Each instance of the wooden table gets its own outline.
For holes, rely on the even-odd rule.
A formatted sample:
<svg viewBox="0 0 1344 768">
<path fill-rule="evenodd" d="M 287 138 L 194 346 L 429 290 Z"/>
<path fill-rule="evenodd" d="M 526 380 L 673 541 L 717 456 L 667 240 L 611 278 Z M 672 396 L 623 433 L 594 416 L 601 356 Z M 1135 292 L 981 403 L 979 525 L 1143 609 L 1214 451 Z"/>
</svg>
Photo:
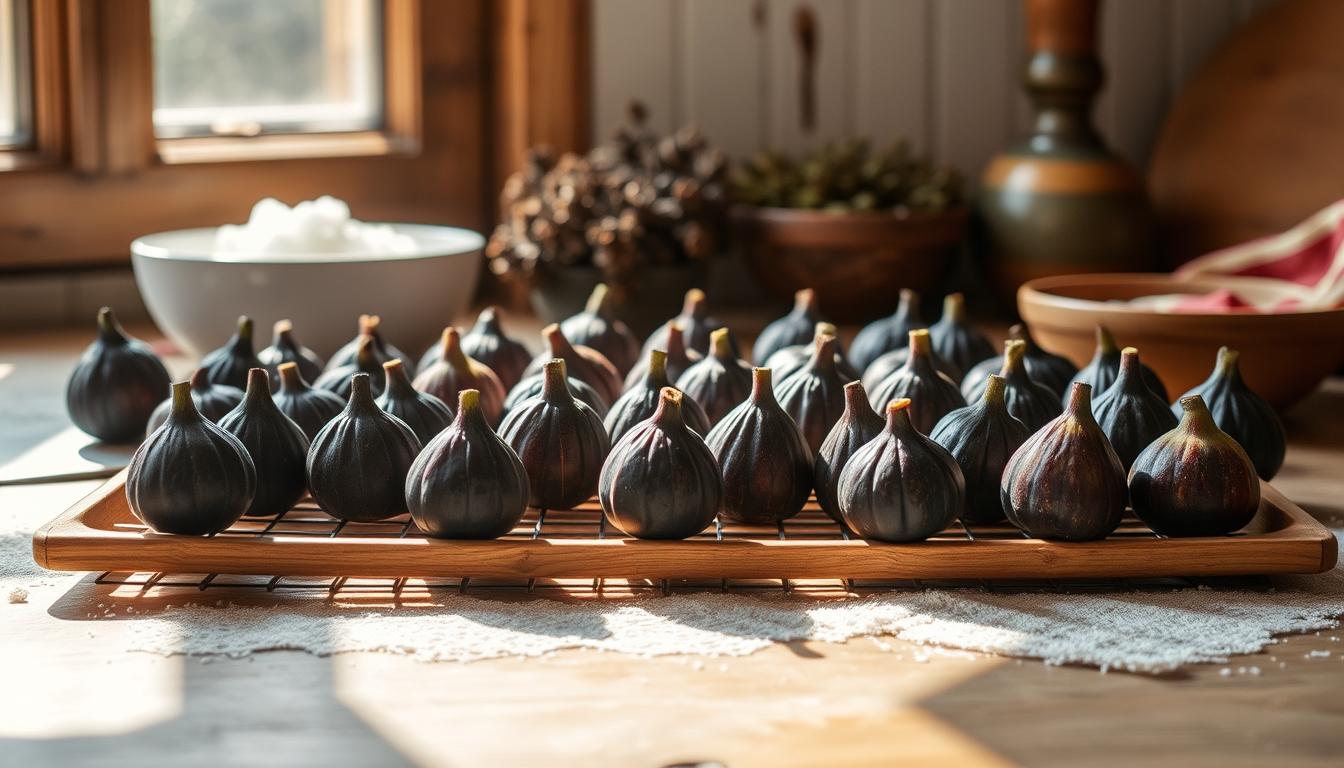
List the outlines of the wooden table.
<svg viewBox="0 0 1344 768">
<path fill-rule="evenodd" d="M 1344 630 L 1285 638 L 1264 653 L 1232 659 L 1229 666 L 1258 666 L 1263 674 L 1223 676 L 1218 665 L 1193 666 L 1164 676 L 1120 674 L 964 653 L 938 653 L 897 641 L 786 644 L 743 658 L 646 660 L 579 650 L 538 659 L 428 664 L 393 655 L 357 653 L 322 659 L 296 652 L 269 652 L 241 660 L 199 660 L 115 651 L 132 617 L 92 620 L 88 615 L 110 592 L 84 575 L 48 599 L 0 609 L 0 765 L 494 765 L 658 766 L 687 761 L 718 761 L 728 766 L 922 765 L 1339 766 L 1344 751 Z M 1337 526 L 1344 517 L 1344 381 L 1336 380 L 1288 415 L 1292 444 L 1277 486 L 1307 509 Z M 55 332 L 21 338 L 0 336 L 0 456 L 8 457 L 41 436 L 40 416 L 53 399 L 86 334 Z M 37 526 L 97 485 L 81 482 L 0 488 L 0 514 L 24 516 Z M 1303 658 L 1312 650 L 1331 651 L 1328 657 Z"/>
</svg>

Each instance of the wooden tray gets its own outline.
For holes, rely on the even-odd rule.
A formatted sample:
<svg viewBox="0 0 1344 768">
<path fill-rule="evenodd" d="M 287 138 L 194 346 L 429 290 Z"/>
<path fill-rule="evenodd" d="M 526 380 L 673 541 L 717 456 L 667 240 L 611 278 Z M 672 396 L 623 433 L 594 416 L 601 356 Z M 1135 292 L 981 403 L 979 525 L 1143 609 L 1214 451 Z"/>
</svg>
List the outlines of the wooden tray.
<svg viewBox="0 0 1344 768">
<path fill-rule="evenodd" d="M 1060 543 L 1028 538 L 1011 526 L 954 526 L 927 541 L 913 544 L 880 544 L 851 539 L 813 503 L 800 515 L 772 528 L 719 524 L 684 542 L 634 541 L 605 524 L 596 500 L 570 511 L 531 510 L 517 529 L 494 541 L 427 540 L 404 516 L 380 523 L 340 523 L 306 501 L 277 519 L 244 519 L 224 533 L 206 539 L 150 533 L 132 514 L 125 499 L 123 471 L 33 535 L 35 562 L 53 570 L 369 577 L 744 579 L 1074 579 L 1257 575 L 1324 572 L 1335 566 L 1338 546 L 1331 532 L 1269 485 L 1262 484 L 1262 506 L 1255 520 L 1244 531 L 1221 537 L 1174 539 L 1159 537 L 1135 519 L 1127 519 L 1113 536 L 1098 542 Z"/>
</svg>

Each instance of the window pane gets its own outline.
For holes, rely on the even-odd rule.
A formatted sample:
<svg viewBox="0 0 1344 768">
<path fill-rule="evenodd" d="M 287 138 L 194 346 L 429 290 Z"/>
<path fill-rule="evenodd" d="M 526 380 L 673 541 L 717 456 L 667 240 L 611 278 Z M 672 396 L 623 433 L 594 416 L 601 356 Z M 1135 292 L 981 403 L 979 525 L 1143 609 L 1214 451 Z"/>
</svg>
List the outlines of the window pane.
<svg viewBox="0 0 1344 768">
<path fill-rule="evenodd" d="M 155 71 L 155 125 L 158 136 L 247 135 L 269 132 L 343 131 L 376 128 L 381 125 L 381 3 L 373 0 L 152 0 Z"/>
<path fill-rule="evenodd" d="M 31 106 L 30 83 L 29 27 L 27 17 L 27 3 L 23 0 L 0 0 L 0 147 L 6 148 L 25 145 L 30 137 L 30 110 Z"/>
</svg>

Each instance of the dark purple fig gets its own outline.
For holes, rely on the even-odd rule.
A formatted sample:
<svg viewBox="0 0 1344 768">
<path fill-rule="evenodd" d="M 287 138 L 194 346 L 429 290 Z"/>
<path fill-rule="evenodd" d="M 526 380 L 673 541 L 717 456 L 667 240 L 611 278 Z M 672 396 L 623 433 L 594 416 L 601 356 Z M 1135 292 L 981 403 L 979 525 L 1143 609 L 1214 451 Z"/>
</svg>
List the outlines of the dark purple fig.
<svg viewBox="0 0 1344 768">
<path fill-rule="evenodd" d="M 272 398 L 278 409 L 296 423 L 311 441 L 324 426 L 341 413 L 346 403 L 338 396 L 326 390 L 312 388 L 303 378 L 295 363 L 283 363 L 277 368 L 281 386 Z"/>
<path fill-rule="evenodd" d="M 337 519 L 355 522 L 371 522 L 387 519 L 407 512 L 405 488 L 408 471 L 422 446 L 406 423 L 380 409 L 374 399 L 370 374 L 358 373 L 352 377 L 349 400 L 344 410 L 321 430 L 311 443 L 306 462 L 308 485 L 314 501 L 328 514 Z"/>
<path fill-rule="evenodd" d="M 413 522 L 429 537 L 464 539 L 491 539 L 507 534 L 520 522 L 526 510 L 529 491 L 528 477 L 521 461 L 512 449 L 493 432 L 481 407 L 478 390 L 466 389 L 459 393 L 457 413 L 452 423 L 426 444 L 409 471 L 405 488 L 406 500 Z"/>
<path fill-rule="evenodd" d="M 535 374 L 525 378 L 508 393 L 504 405 L 504 413 L 505 417 L 522 403 L 541 396 L 545 381 L 545 374 Z M 588 384 L 569 375 L 567 380 L 570 391 L 575 398 L 588 405 L 600 419 L 604 419 L 609 411 L 609 407 L 598 392 Z"/>
<path fill-rule="evenodd" d="M 1109 330 L 1103 326 L 1098 325 L 1096 329 L 1097 347 L 1092 360 L 1073 377 L 1073 382 L 1081 382 L 1089 384 L 1094 392 L 1100 394 L 1110 387 L 1118 376 L 1121 358 L 1121 351 Z M 1150 390 L 1165 402 L 1169 402 L 1168 394 L 1162 381 L 1152 369 L 1140 363 L 1140 374 Z"/>
<path fill-rule="evenodd" d="M 573 344 L 586 346 L 603 354 L 621 374 L 629 371 L 639 358 L 640 346 L 638 339 L 623 322 L 616 318 L 612 311 L 609 291 L 607 285 L 598 283 L 588 301 L 585 310 L 562 321 L 561 329 L 566 338 Z"/>
<path fill-rule="evenodd" d="M 209 381 L 241 389 L 247 386 L 248 372 L 253 367 L 265 367 L 255 354 L 253 338 L 253 322 L 249 317 L 241 316 L 238 321 L 237 330 L 225 345 L 205 355 L 202 359 L 199 367 L 205 370 Z"/>
<path fill-rule="evenodd" d="M 451 326 L 444 329 L 441 344 L 441 359 L 419 373 L 414 380 L 414 389 L 433 395 L 444 403 L 455 402 L 460 392 L 466 389 L 478 389 L 480 405 L 491 425 L 498 425 L 503 416 L 506 391 L 496 374 L 487 366 L 466 356 L 461 346 L 461 338 L 457 329 Z"/>
<path fill-rule="evenodd" d="M 870 323 L 861 330 L 850 345 L 849 358 L 857 369 L 865 370 L 882 355 L 901 349 L 907 345 L 910 331 L 928 327 L 921 317 L 918 293 L 908 289 L 901 289 L 898 306 L 893 314 Z"/>
<path fill-rule="evenodd" d="M 594 388 L 608 405 L 615 402 L 622 392 L 622 381 L 614 365 L 601 353 L 589 347 L 572 344 L 557 324 L 552 324 L 543 329 L 543 337 L 547 349 L 540 355 L 534 358 L 525 371 L 524 376 L 539 374 L 551 359 L 565 359 L 569 376 L 583 381 Z"/>
<path fill-rule="evenodd" d="M 1129 476 L 1130 500 L 1135 514 L 1157 533 L 1169 536 L 1215 536 L 1231 533 L 1248 525 L 1258 511 L 1260 500 L 1259 478 L 1250 458 L 1238 442 L 1218 427 L 1201 395 L 1187 395 L 1178 402 L 1184 413 L 1177 427 L 1157 438 L 1138 455 Z"/>
<path fill-rule="evenodd" d="M 235 437 L 204 417 L 196 408 L 190 383 L 178 382 L 171 385 L 171 411 L 162 428 L 154 431 L 136 450 L 129 465 L 125 488 L 128 503 L 135 516 L 152 529 L 161 533 L 203 536 L 225 531 L 248 510 L 257 488 L 257 477 L 253 462 L 243 444 Z"/>
<path fill-rule="evenodd" d="M 762 365 L 777 351 L 788 346 L 808 343 L 813 337 L 816 323 L 825 320 L 820 314 L 815 293 L 812 289 L 803 289 L 796 292 L 794 306 L 790 312 L 767 325 L 758 336 L 753 347 L 753 360 Z"/>
<path fill-rule="evenodd" d="M 1063 411 L 1058 397 L 1051 389 L 1033 381 L 1027 372 L 1024 359 L 1025 343 L 1019 340 L 1009 340 L 1006 344 L 999 375 L 1006 381 L 1005 398 L 1009 413 L 1026 425 L 1029 432 L 1034 432 L 1059 415 Z M 968 389 L 961 390 L 968 403 L 979 402 L 984 392 L 988 379 Z"/>
<path fill-rule="evenodd" d="M 1025 325 L 1015 324 L 1009 330 L 1009 338 L 1023 341 L 1026 345 L 1023 358 L 1028 376 L 1037 383 L 1047 387 L 1061 397 L 1069 388 L 1070 382 L 1079 369 L 1065 357 L 1048 352 L 1037 346 Z M 990 358 L 976 365 L 967 372 L 962 381 L 962 392 L 981 391 L 984 379 L 1001 371 L 1001 361 L 997 358 Z"/>
<path fill-rule="evenodd" d="M 642 359 L 630 369 L 624 381 L 624 387 L 626 391 L 643 384 L 648 372 L 650 353 L 656 349 L 664 351 L 666 355 L 665 364 L 666 375 L 669 380 L 676 381 L 687 369 L 704 358 L 700 353 L 686 349 L 680 329 L 680 321 L 674 320 L 669 323 L 670 333 L 666 338 L 666 347 L 650 347 L 644 350 Z"/>
<path fill-rule="evenodd" d="M 488 307 L 481 311 L 472 328 L 461 337 L 461 347 L 467 356 L 489 367 L 495 372 L 506 391 L 511 390 L 523 378 L 523 372 L 534 357 L 523 344 L 509 337 L 503 332 L 499 317 L 500 310 L 496 307 Z M 441 359 L 442 343 L 435 343 L 422 357 L 418 365 L 418 370 L 423 370 Z"/>
<path fill-rule="evenodd" d="M 407 374 L 403 363 L 399 360 L 390 360 L 383 364 L 387 384 L 383 393 L 375 400 L 382 410 L 400 419 L 408 425 L 422 444 L 426 444 L 453 421 L 454 412 L 440 397 L 416 390 Z"/>
<path fill-rule="evenodd" d="M 718 465 L 714 455 L 701 437 L 683 419 L 682 405 L 689 401 L 677 390 L 666 386 L 659 393 L 658 405 L 652 416 L 634 426 L 615 442 L 602 470 L 598 494 L 606 518 L 619 530 L 631 536 L 644 539 L 683 539 L 701 532 L 712 523 L 720 505 L 722 488 Z"/>
<path fill-rule="evenodd" d="M 170 387 L 169 375 L 161 362 L 146 343 L 125 334 L 109 308 L 103 307 L 97 315 L 98 336 L 84 352 L 68 380 L 66 391 L 67 409 L 72 421 L 79 429 L 100 440 L 111 443 L 134 443 L 142 438 L 146 423 Z"/>
<path fill-rule="evenodd" d="M 814 481 L 817 503 L 828 515 L 837 521 L 842 520 L 836 495 L 840 473 L 849 457 L 860 448 L 877 437 L 886 422 L 872 409 L 862 384 L 857 381 L 852 381 L 844 386 L 845 410 L 817 451 L 814 466 Z"/>
<path fill-rule="evenodd" d="M 682 313 L 654 331 L 646 340 L 642 350 L 644 354 L 655 347 L 669 351 L 667 339 L 673 322 L 679 323 L 686 348 L 703 356 L 708 354 L 711 348 L 711 335 L 714 330 L 724 327 L 724 323 L 709 314 L 705 293 L 698 288 L 689 290 L 685 295 Z M 736 341 L 730 338 L 734 352 L 738 355 L 738 347 Z"/>
<path fill-rule="evenodd" d="M 189 382 L 191 396 L 196 410 L 206 419 L 216 423 L 226 414 L 235 408 L 244 399 L 244 391 L 236 387 L 212 383 L 208 380 L 206 370 L 198 368 L 193 373 Z M 173 398 L 169 397 L 157 406 L 149 417 L 145 431 L 146 436 L 151 434 L 167 421 L 173 407 Z"/>
<path fill-rule="evenodd" d="M 942 317 L 929 328 L 933 349 L 936 355 L 959 371 L 965 372 L 981 361 L 996 357 L 994 346 L 986 336 L 974 328 L 967 320 L 964 297 L 959 293 L 952 293 L 944 298 Z"/>
<path fill-rule="evenodd" d="M 789 414 L 803 434 L 810 451 L 815 453 L 845 410 L 844 386 L 852 379 L 843 375 L 838 369 L 835 359 L 836 338 L 830 334 L 817 337 L 812 355 L 805 366 L 775 386 L 775 396 L 784 411 Z"/>
<path fill-rule="evenodd" d="M 899 399 L 912 400 L 908 417 L 920 432 L 928 434 L 941 418 L 954 410 L 965 406 L 966 402 L 955 382 L 936 368 L 932 355 L 930 338 L 927 329 L 918 329 L 909 332 L 910 355 L 905 365 L 884 379 L 870 394 L 870 402 L 875 410 L 884 411 L 886 404 Z"/>
<path fill-rule="evenodd" d="M 351 363 L 335 366 L 329 364 L 327 370 L 312 384 L 315 388 L 329 391 L 343 400 L 349 400 L 353 376 L 360 373 L 368 374 L 374 398 L 382 393 L 386 385 L 386 379 L 382 366 L 383 360 L 376 354 L 376 341 L 373 336 L 365 335 L 360 342 L 358 353 Z"/>
<path fill-rule="evenodd" d="M 807 364 L 812 357 L 817 339 L 824 335 L 835 338 L 835 352 L 834 357 L 836 369 L 848 382 L 859 378 L 859 372 L 846 360 L 836 326 L 828 322 L 818 322 L 815 327 L 814 336 L 808 343 L 789 346 L 775 352 L 762 366 L 771 368 L 773 381 L 782 382 Z"/>
<path fill-rule="evenodd" d="M 239 440 L 252 460 L 256 475 L 256 489 L 251 503 L 244 515 L 258 517 L 271 517 L 287 512 L 307 491 L 305 467 L 309 441 L 299 426 L 278 410 L 271 396 L 269 373 L 262 368 L 253 368 L 249 373 L 245 397 L 241 404 L 219 420 L 219 426 Z"/>
<path fill-rule="evenodd" d="M 1185 395 L 1201 395 L 1219 428 L 1238 442 L 1250 457 L 1260 478 L 1268 481 L 1278 472 L 1284 462 L 1286 451 L 1286 437 L 1283 425 L 1273 408 L 1245 384 L 1239 368 L 1239 352 L 1223 346 L 1218 353 L 1215 367 L 1209 378 Z"/>
<path fill-rule="evenodd" d="M 918 431 L 911 422 L 909 415 L 910 399 L 898 399 L 888 404 L 886 427 L 877 437 L 854 453 L 845 464 L 839 479 L 837 496 L 843 522 L 861 538 L 890 542 L 921 541 L 945 529 L 962 514 L 965 504 L 965 480 L 958 464 L 947 450 Z"/>
<path fill-rule="evenodd" d="M 499 435 L 518 455 L 526 469 L 529 480 L 529 505 L 550 509 L 569 509 L 588 500 L 597 490 L 601 468 L 611 446 L 601 420 L 590 407 L 574 398 L 567 385 L 565 360 L 557 358 L 545 364 L 542 396 L 525 401 L 510 412 L 499 429 Z"/>
<path fill-rule="evenodd" d="M 904 367 L 909 358 L 911 350 L 908 344 L 902 348 L 881 355 L 866 368 L 862 374 L 861 380 L 867 388 L 876 388 L 888 377 L 897 370 Z M 935 368 L 954 382 L 960 381 L 962 377 L 962 371 L 949 362 L 943 359 L 935 352 L 930 351 Z"/>
<path fill-rule="evenodd" d="M 1091 386 L 1082 382 L 1072 384 L 1071 397 L 1062 414 L 1031 436 L 1011 457 L 1001 479 L 1000 496 L 1002 507 L 1010 522 L 1034 538 L 1084 541 L 1104 538 L 1116 529 L 1125 510 L 1127 490 L 1123 466 L 1091 412 Z"/>
<path fill-rule="evenodd" d="M 715 330 L 710 354 L 692 366 L 676 380 L 676 387 L 702 407 L 712 426 L 716 424 L 730 411 L 745 400 L 752 388 L 751 366 L 738 358 L 731 345 L 731 337 L 726 327 Z"/>
<path fill-rule="evenodd" d="M 384 340 L 380 330 L 381 322 L 380 317 L 376 315 L 359 315 L 359 332 L 353 339 L 342 347 L 327 361 L 326 371 L 357 364 L 363 336 L 373 337 L 373 351 L 374 364 L 379 370 L 383 362 L 393 359 L 401 359 L 406 367 L 408 375 L 413 376 L 417 370 L 414 366 L 414 360 L 399 349 Z M 378 376 L 371 374 L 371 378 L 377 380 Z"/>
<path fill-rule="evenodd" d="M 634 426 L 652 417 L 660 406 L 662 389 L 668 388 L 675 389 L 669 380 L 666 370 L 666 353 L 656 349 L 649 352 L 649 360 L 644 381 L 627 391 L 614 403 L 604 419 L 604 424 L 613 445 Z M 706 435 L 710 428 L 708 417 L 696 402 L 687 396 L 678 400 L 679 419 L 699 435 Z"/>
<path fill-rule="evenodd" d="M 802 432 L 777 401 L 773 393 L 770 369 L 756 367 L 752 372 L 752 386 L 749 397 L 730 412 L 709 431 L 706 441 L 719 463 L 724 490 L 719 515 L 726 520 L 752 524 L 773 524 L 798 514 L 807 500 L 813 481 L 813 459 Z"/>
<path fill-rule="evenodd" d="M 953 411 L 941 419 L 929 437 L 948 450 L 961 468 L 966 484 L 966 506 L 961 518 L 968 523 L 990 524 L 1003 520 L 1005 516 L 1000 498 L 1000 482 L 1005 468 L 1010 458 L 1032 433 L 1028 427 L 1009 413 L 1005 398 L 1006 382 L 1002 376 L 991 374 L 981 396 L 974 404 Z"/>
<path fill-rule="evenodd" d="M 257 358 L 271 375 L 273 381 L 277 381 L 279 365 L 288 362 L 293 362 L 298 366 L 299 372 L 305 380 L 312 381 L 322 374 L 325 364 L 319 355 L 310 349 L 303 346 L 294 338 L 291 320 L 281 320 L 274 324 L 272 344 L 257 353 Z"/>
<path fill-rule="evenodd" d="M 1129 347 L 1123 350 L 1118 377 L 1110 387 L 1093 400 L 1093 415 L 1111 443 L 1126 471 L 1130 469 L 1139 453 L 1156 439 L 1177 426 L 1177 419 L 1165 401 L 1150 390 L 1141 373 L 1141 363 L 1136 349 Z"/>
</svg>

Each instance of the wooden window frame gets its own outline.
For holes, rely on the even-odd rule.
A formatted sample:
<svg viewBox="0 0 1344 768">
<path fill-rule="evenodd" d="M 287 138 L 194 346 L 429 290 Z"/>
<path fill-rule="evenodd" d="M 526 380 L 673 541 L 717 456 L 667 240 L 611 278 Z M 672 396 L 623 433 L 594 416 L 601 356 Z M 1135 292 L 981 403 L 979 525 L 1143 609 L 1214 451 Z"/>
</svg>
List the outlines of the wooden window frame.
<svg viewBox="0 0 1344 768">
<path fill-rule="evenodd" d="M 65 67 L 66 15 L 62 3 L 33 0 L 28 6 L 29 48 L 31 63 L 31 138 L 29 145 L 0 151 L 0 173 L 46 169 L 59 166 L 66 159 L 68 121 L 65 107 L 68 80 Z"/>
</svg>

